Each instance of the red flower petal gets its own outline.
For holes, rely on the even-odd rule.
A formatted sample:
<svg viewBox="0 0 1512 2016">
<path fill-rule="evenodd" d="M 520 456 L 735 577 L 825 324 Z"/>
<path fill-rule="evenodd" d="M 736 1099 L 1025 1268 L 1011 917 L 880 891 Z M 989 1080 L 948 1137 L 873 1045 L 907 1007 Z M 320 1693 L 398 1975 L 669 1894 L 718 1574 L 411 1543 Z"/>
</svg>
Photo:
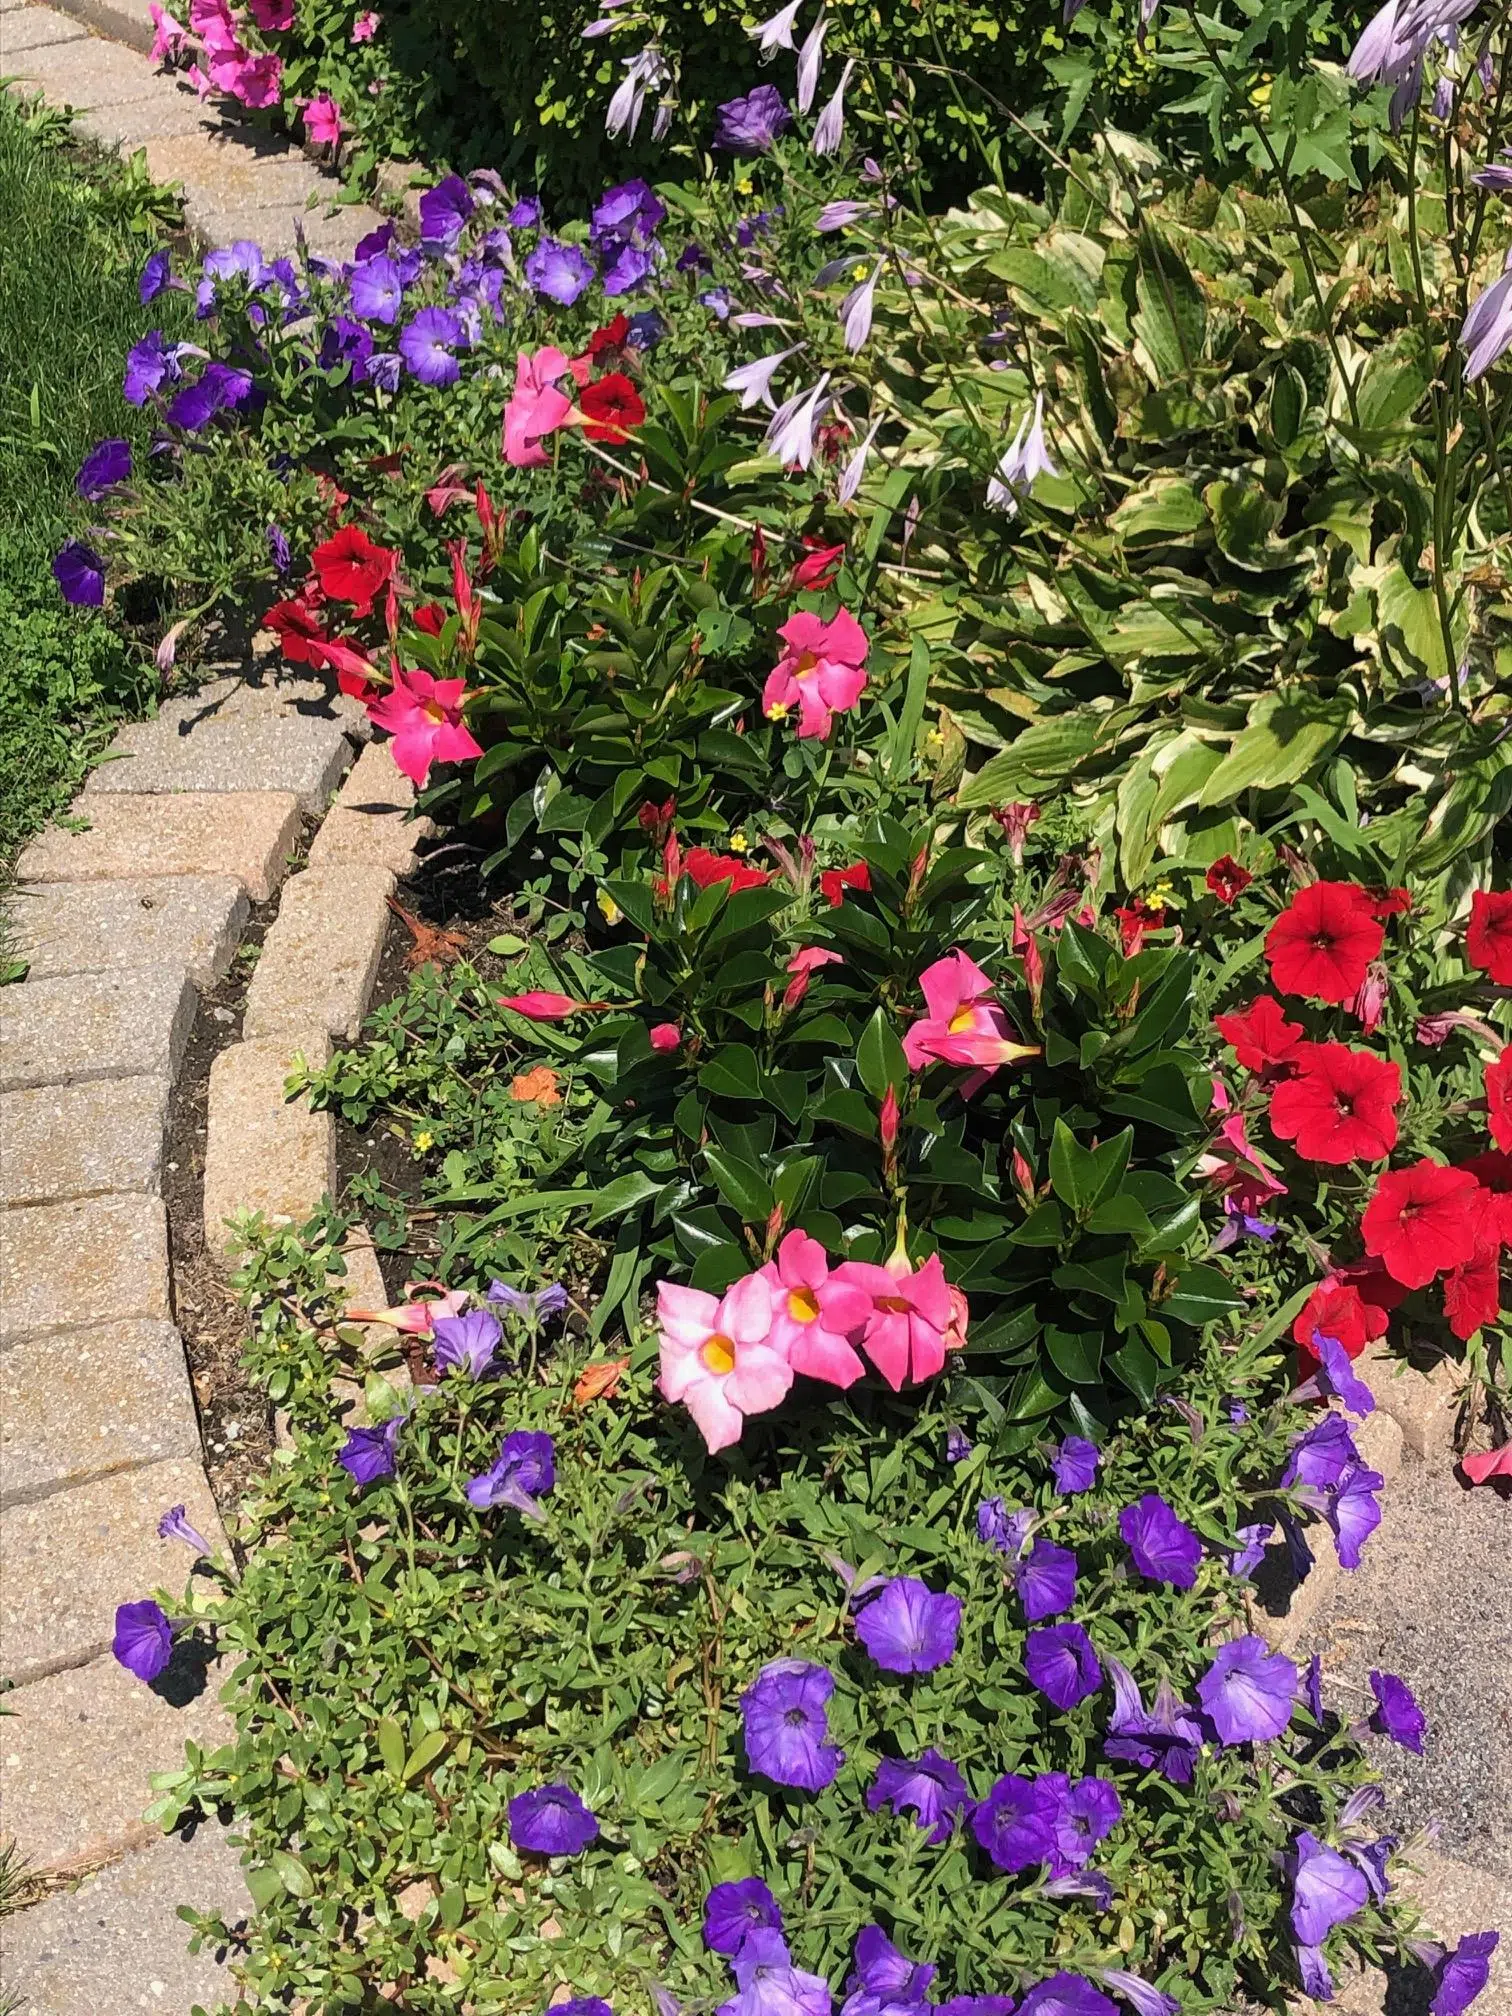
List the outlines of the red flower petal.
<svg viewBox="0 0 1512 2016">
<path fill-rule="evenodd" d="M 1384 941 L 1384 928 L 1372 913 L 1372 898 L 1356 884 L 1321 881 L 1300 890 L 1267 933 L 1265 949 L 1274 982 L 1282 991 L 1342 1005 L 1359 992 L 1371 961 L 1377 957 Z"/>
<path fill-rule="evenodd" d="M 1361 1228 L 1367 1251 L 1380 1258 L 1393 1278 L 1407 1288 L 1421 1288 L 1436 1276 L 1470 1259 L 1475 1247 L 1480 1215 L 1477 1204 L 1481 1189 L 1472 1174 L 1424 1159 L 1405 1169 L 1383 1172 L 1363 1215 Z"/>
<path fill-rule="evenodd" d="M 1274 1072 L 1287 1063 L 1305 1034 L 1301 1025 L 1288 1022 L 1279 1003 L 1272 996 L 1260 995 L 1240 1012 L 1215 1017 L 1215 1026 L 1234 1050 L 1239 1064 L 1250 1071 Z"/>
<path fill-rule="evenodd" d="M 1478 891 L 1473 894 L 1466 944 L 1467 955 L 1471 964 L 1488 973 L 1497 985 L 1512 985 L 1512 891 Z"/>
<path fill-rule="evenodd" d="M 1395 1064 L 1338 1043 L 1305 1043 L 1291 1052 L 1292 1076 L 1277 1087 L 1272 1097 L 1270 1125 L 1279 1139 L 1294 1141 L 1298 1153 L 1307 1159 L 1335 1166 L 1355 1160 L 1383 1160 L 1395 1145 L 1397 1136 L 1396 1107 L 1401 1097 L 1400 1072 Z"/>
</svg>

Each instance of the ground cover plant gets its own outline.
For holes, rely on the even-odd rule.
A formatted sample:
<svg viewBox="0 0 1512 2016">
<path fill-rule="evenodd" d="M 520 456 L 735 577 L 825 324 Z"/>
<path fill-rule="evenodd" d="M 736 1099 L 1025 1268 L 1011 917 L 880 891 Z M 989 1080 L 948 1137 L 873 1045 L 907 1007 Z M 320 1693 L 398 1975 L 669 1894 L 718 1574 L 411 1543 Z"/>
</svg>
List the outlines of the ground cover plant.
<svg viewBox="0 0 1512 2016">
<path fill-rule="evenodd" d="M 60 602 L 52 564 L 79 511 L 78 473 L 101 436 L 124 438 L 139 459 L 145 453 L 149 430 L 119 409 L 119 356 L 149 323 L 136 284 L 143 254 L 176 208 L 135 169 L 93 161 L 67 139 L 67 122 L 7 96 L 0 108 L 0 348 L 6 359 L 6 389 L 0 413 L 0 813 L 0 873 L 35 829 L 70 796 L 121 713 L 143 709 L 153 692 L 150 665 L 95 613 L 70 614 Z"/>
<path fill-rule="evenodd" d="M 126 392 L 163 430 L 157 480 L 120 491 L 110 576 L 147 578 L 169 550 L 195 593 L 250 593 L 292 663 L 330 667 L 512 905 L 506 982 L 425 973 L 308 1089 L 361 1125 L 381 1114 L 408 1131 L 445 1230 L 439 1273 L 381 1312 L 404 1343 L 375 1366 L 331 1300 L 342 1222 L 252 1243 L 253 1360 L 295 1434 L 251 1516 L 247 1566 L 122 1610 L 117 1652 L 148 1682 L 209 1638 L 232 1653 L 236 1741 L 161 1785 L 164 1820 L 222 1801 L 241 1809 L 261 1913 L 244 1965 L 253 2006 L 663 2010 L 1101 2016 L 1327 1996 L 1348 1956 L 1420 1971 L 1437 2016 L 1458 2016 L 1486 1985 L 1494 1933 L 1447 1954 L 1412 1923 L 1359 1736 L 1423 1740 L 1410 1689 L 1380 1673 L 1369 1715 L 1340 1719 L 1318 1671 L 1268 1648 L 1248 1585 L 1333 1550 L 1350 1570 L 1378 1522 L 1381 1478 L 1360 1453 L 1366 1344 L 1467 1357 L 1466 1478 L 1507 1474 L 1501 1263 L 1512 1240 L 1504 555 L 1502 97 L 1477 48 L 1449 51 L 1421 4 L 1370 28 L 1351 62 L 1397 89 L 1359 115 L 1339 72 L 1299 69 L 1256 111 L 1214 42 L 1204 89 L 1235 166 L 1217 182 L 1126 133 L 1056 154 L 1041 201 L 993 183 L 943 216 L 911 201 L 910 136 L 862 155 L 835 67 L 816 120 L 787 134 L 763 83 L 719 109 L 742 163 L 699 184 L 614 186 L 573 226 L 487 171 L 428 192 L 418 248 L 383 230 L 345 268 L 225 247 L 190 280 L 209 359 L 149 338 L 127 360 Z"/>
</svg>

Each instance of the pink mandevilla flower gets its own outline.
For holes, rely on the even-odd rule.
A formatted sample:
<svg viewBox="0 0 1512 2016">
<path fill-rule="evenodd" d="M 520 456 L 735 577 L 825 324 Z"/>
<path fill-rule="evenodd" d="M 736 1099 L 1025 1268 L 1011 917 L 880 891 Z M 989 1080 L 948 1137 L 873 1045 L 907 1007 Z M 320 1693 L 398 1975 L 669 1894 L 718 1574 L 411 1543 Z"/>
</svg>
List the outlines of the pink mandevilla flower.
<svg viewBox="0 0 1512 2016">
<path fill-rule="evenodd" d="M 846 1262 L 830 1277 L 864 1290 L 872 1305 L 859 1338 L 861 1347 L 895 1392 L 908 1380 L 919 1381 L 937 1374 L 944 1364 L 948 1337 L 953 1349 L 957 1335 L 963 1342 L 967 1317 L 964 1295 L 957 1307 L 937 1253 L 915 1271 L 900 1244 L 884 1267 L 862 1262 Z"/>
<path fill-rule="evenodd" d="M 435 1299 L 410 1301 L 399 1305 L 376 1309 L 347 1308 L 344 1314 L 348 1321 L 364 1323 L 380 1323 L 409 1335 L 427 1337 L 431 1335 L 437 1318 L 452 1318 L 461 1313 L 469 1299 L 467 1290 L 451 1290 Z M 409 1283 L 406 1291 L 419 1284 Z"/>
<path fill-rule="evenodd" d="M 432 763 L 459 761 L 482 755 L 481 746 L 461 721 L 461 708 L 467 696 L 462 678 L 438 680 L 421 668 L 396 668 L 390 690 L 367 706 L 371 719 L 393 736 L 392 751 L 397 767 L 422 789 L 426 783 Z"/>
<path fill-rule="evenodd" d="M 532 356 L 524 352 L 518 353 L 515 390 L 505 407 L 503 449 L 506 461 L 513 467 L 545 467 L 551 459 L 541 444 L 545 437 L 573 421 L 575 409 L 571 400 L 558 389 L 554 381 L 571 372 L 570 361 L 561 350 L 545 345 Z"/>
<path fill-rule="evenodd" d="M 799 711 L 799 739 L 829 739 L 834 713 L 855 707 L 867 682 L 865 664 L 870 642 L 858 620 L 843 608 L 828 623 L 809 612 L 799 612 L 777 631 L 787 648 L 766 681 L 762 698 L 763 710 L 769 719 L 782 720 L 795 705 Z"/>
<path fill-rule="evenodd" d="M 785 970 L 792 976 L 783 994 L 781 1004 L 784 1012 L 790 1012 L 800 1005 L 808 990 L 813 973 L 831 964 L 843 963 L 841 954 L 823 947 L 806 947 L 795 951 L 787 962 Z"/>
<path fill-rule="evenodd" d="M 664 1281 L 658 1287 L 658 1320 L 661 1332 L 660 1387 L 667 1400 L 685 1404 L 712 1453 L 739 1441 L 746 1415 L 769 1411 L 784 1400 L 795 1376 L 785 1351 L 773 1337 L 774 1303 L 771 1286 L 760 1274 L 743 1277 L 722 1297 Z"/>
<path fill-rule="evenodd" d="M 532 1021 L 563 1021 L 588 1008 L 590 1004 L 551 990 L 532 990 L 516 995 L 499 998 L 498 1004 L 506 1007 Z"/>
<path fill-rule="evenodd" d="M 681 1045 L 682 1037 L 679 1025 L 675 1023 L 664 1023 L 653 1026 L 649 1031 L 648 1040 L 653 1051 L 664 1053 L 676 1051 Z"/>
<path fill-rule="evenodd" d="M 1000 1066 L 1040 1054 L 1037 1047 L 1017 1043 L 988 976 L 959 948 L 926 969 L 919 979 L 928 1011 L 906 1031 L 902 1047 L 911 1070 L 919 1071 L 932 1061 L 975 1068 L 961 1089 L 966 1097 L 980 1089 Z"/>
<path fill-rule="evenodd" d="M 873 1313 L 872 1297 L 849 1277 L 847 1262 L 832 1270 L 823 1244 L 796 1228 L 784 1237 L 773 1260 L 760 1271 L 773 1294 L 772 1342 L 785 1353 L 793 1370 L 844 1388 L 863 1375 L 864 1365 L 848 1338 L 862 1329 Z"/>
</svg>

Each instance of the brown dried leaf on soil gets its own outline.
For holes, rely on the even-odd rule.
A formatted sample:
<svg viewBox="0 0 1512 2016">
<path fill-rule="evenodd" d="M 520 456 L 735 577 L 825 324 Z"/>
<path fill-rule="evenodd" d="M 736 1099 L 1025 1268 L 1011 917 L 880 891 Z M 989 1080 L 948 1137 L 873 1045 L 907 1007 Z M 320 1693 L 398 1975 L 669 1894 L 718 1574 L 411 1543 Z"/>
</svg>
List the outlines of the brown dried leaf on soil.
<svg viewBox="0 0 1512 2016">
<path fill-rule="evenodd" d="M 406 966 L 414 969 L 430 963 L 444 966 L 456 962 L 467 950 L 467 934 L 431 926 L 390 896 L 387 900 L 388 906 L 407 928 L 414 942 L 405 955 Z"/>
</svg>

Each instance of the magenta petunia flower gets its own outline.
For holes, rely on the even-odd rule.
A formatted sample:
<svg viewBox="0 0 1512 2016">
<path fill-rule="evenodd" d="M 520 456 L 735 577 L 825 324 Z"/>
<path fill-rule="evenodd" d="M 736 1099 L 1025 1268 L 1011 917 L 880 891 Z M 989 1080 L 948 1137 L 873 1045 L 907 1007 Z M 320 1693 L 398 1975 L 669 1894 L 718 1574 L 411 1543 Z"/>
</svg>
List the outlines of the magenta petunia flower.
<svg viewBox="0 0 1512 2016">
<path fill-rule="evenodd" d="M 1070 1623 L 1030 1631 L 1025 1643 L 1024 1668 L 1031 1682 L 1057 1706 L 1068 1711 L 1097 1690 L 1101 1682 L 1101 1665 L 1082 1625 Z"/>
<path fill-rule="evenodd" d="M 1179 1588 L 1192 1588 L 1203 1553 L 1200 1540 L 1157 1493 L 1146 1493 L 1132 1506 L 1124 1508 L 1119 1515 L 1119 1528 L 1138 1572 L 1148 1580 L 1163 1582 Z"/>
<path fill-rule="evenodd" d="M 896 1811 L 913 1810 L 918 1828 L 928 1829 L 931 1842 L 938 1846 L 950 1836 L 956 1814 L 971 1804 L 965 1781 L 955 1765 L 934 1748 L 927 1748 L 916 1762 L 887 1758 L 879 1760 L 876 1777 L 865 1798 L 869 1810 L 876 1811 L 886 1805 Z"/>
<path fill-rule="evenodd" d="M 834 1676 L 822 1666 L 800 1659 L 784 1658 L 767 1663 L 740 1699 L 746 1755 L 751 1770 L 777 1783 L 817 1793 L 833 1782 L 845 1753 L 828 1740 L 827 1705 L 834 1691 Z"/>
<path fill-rule="evenodd" d="M 886 1671 L 908 1673 L 932 1671 L 947 1663 L 955 1653 L 962 1606 L 959 1597 L 931 1591 L 923 1581 L 914 1577 L 899 1577 L 886 1582 L 878 1594 L 868 1601 L 856 1618 L 857 1635 L 874 1661 Z"/>
<path fill-rule="evenodd" d="M 1222 1647 L 1197 1686 L 1197 1695 L 1222 1744 L 1263 1741 L 1280 1735 L 1289 1724 L 1299 1685 L 1298 1669 L 1284 1654 L 1271 1653 L 1263 1638 L 1248 1634 Z"/>
<path fill-rule="evenodd" d="M 426 785 L 433 762 L 458 762 L 481 756 L 482 748 L 461 720 L 462 708 L 468 696 L 462 678 L 438 680 L 420 667 L 396 670 L 390 690 L 367 707 L 372 721 L 393 735 L 392 753 L 397 767 L 423 789 Z"/>
<path fill-rule="evenodd" d="M 156 1601 L 146 1600 L 120 1605 L 115 1612 L 115 1629 L 112 1649 L 115 1659 L 136 1677 L 149 1684 L 163 1672 L 170 1662 L 173 1646 L 172 1626 Z"/>
<path fill-rule="evenodd" d="M 580 1853 L 599 1835 L 599 1822 L 575 1791 L 562 1782 L 515 1795 L 508 1803 L 508 1821 L 511 1844 L 518 1849 L 545 1855 L 572 1855 Z"/>
</svg>

